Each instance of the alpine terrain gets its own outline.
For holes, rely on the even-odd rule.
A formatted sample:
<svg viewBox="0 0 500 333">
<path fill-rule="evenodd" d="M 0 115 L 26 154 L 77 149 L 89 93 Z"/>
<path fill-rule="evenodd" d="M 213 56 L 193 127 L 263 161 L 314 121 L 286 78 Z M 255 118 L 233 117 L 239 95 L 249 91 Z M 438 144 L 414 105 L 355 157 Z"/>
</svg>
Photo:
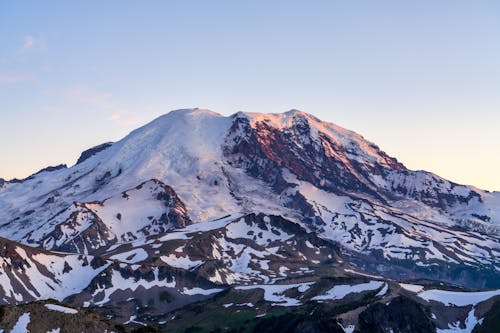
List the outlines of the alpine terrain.
<svg viewBox="0 0 500 333">
<path fill-rule="evenodd" d="M 279 114 L 237 113 L 227 117 L 208 110 L 186 109 L 171 112 L 134 131 L 118 142 L 101 144 L 82 153 L 76 165 L 49 167 L 25 179 L 0 180 L 0 332 L 155 332 L 463 332 L 500 332 L 500 194 L 454 183 L 429 172 L 410 170 L 360 135 L 297 110 Z"/>
</svg>

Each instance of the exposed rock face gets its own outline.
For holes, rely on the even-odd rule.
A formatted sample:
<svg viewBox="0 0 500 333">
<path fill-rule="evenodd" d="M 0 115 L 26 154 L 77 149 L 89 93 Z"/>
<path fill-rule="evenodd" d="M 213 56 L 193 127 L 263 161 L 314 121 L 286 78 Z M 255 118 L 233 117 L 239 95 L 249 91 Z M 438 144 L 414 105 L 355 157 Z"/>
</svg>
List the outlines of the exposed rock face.
<svg viewBox="0 0 500 333">
<path fill-rule="evenodd" d="M 275 185 L 277 190 L 283 189 L 284 182 L 279 178 L 281 169 L 285 168 L 293 173 L 300 180 L 306 181 L 322 189 L 336 193 L 366 191 L 376 196 L 366 174 L 380 175 L 386 170 L 381 164 L 373 163 L 369 164 L 357 159 L 360 152 L 355 150 L 356 145 L 353 141 L 351 150 L 343 148 L 329 136 L 317 130 L 312 130 L 308 120 L 311 116 L 298 112 L 290 112 L 290 122 L 285 128 L 276 128 L 267 118 L 252 120 L 242 114 L 235 115 L 233 125 L 230 130 L 226 144 L 225 153 L 232 163 L 247 170 L 253 176 L 261 178 Z M 372 146 L 380 158 L 384 160 L 386 168 L 391 168 L 395 170 L 407 170 L 404 166 L 381 151 L 376 146 Z"/>
<path fill-rule="evenodd" d="M 112 244 L 117 241 L 117 237 L 111 232 L 103 221 L 99 218 L 97 214 L 87 207 L 85 203 L 74 203 L 74 209 L 70 214 L 68 218 L 63 222 L 55 225 L 54 229 L 43 236 L 40 240 L 44 248 L 67 252 L 79 253 L 83 253 L 87 254 L 93 250 L 98 248 L 107 244 Z"/>
<path fill-rule="evenodd" d="M 90 310 L 72 307 L 54 300 L 46 300 L 15 306 L 0 306 L 0 329 L 10 331 L 17 325 L 18 333 L 26 328 L 26 332 L 38 333 L 39 332 L 81 332 L 83 328 L 85 332 L 94 333 L 111 332 L 124 333 L 128 331 L 124 326 L 106 319 L 95 312 Z M 20 323 L 26 324 L 20 328 Z"/>
<path fill-rule="evenodd" d="M 67 165 L 65 164 L 58 164 L 60 165 L 52 166 L 51 166 L 44 168 L 37 172 L 33 175 L 32 176 L 39 174 L 43 172 L 51 172 L 67 168 Z"/>
<path fill-rule="evenodd" d="M 111 142 L 108 142 L 104 143 L 83 151 L 78 159 L 76 164 L 79 164 L 98 153 L 110 147 L 113 143 Z"/>
<path fill-rule="evenodd" d="M 272 116 L 248 116 L 242 113 L 236 114 L 229 132 L 224 150 L 225 156 L 232 165 L 246 170 L 250 175 L 264 180 L 272 185 L 278 193 L 288 186 L 282 175 L 282 170 L 287 169 L 299 179 L 331 193 L 366 196 L 385 203 L 389 200 L 397 200 L 407 198 L 419 201 L 433 208 L 448 209 L 461 204 L 468 204 L 472 200 L 481 201 L 481 195 L 473 190 L 445 180 L 431 173 L 409 170 L 394 158 L 390 157 L 377 146 L 358 135 L 339 128 L 332 134 L 332 128 L 317 126 L 322 122 L 310 115 L 297 111 L 286 112 L 286 123 L 277 126 Z"/>
<path fill-rule="evenodd" d="M 295 186 L 286 181 L 283 172 L 283 167 L 292 167 L 298 172 L 304 171 L 308 166 L 297 158 L 297 155 L 289 154 L 291 146 L 291 151 L 296 151 L 297 146 L 296 143 L 283 140 L 280 132 L 270 130 L 265 124 L 261 126 L 265 129 L 263 130 L 254 130 L 250 124 L 250 120 L 243 114 L 236 114 L 223 148 L 224 155 L 230 165 L 237 168 L 242 168 L 251 176 L 263 180 L 271 185 L 272 189 L 278 194 L 282 194 Z M 315 215 L 311 205 L 307 201 L 301 193 L 290 191 L 294 194 L 289 195 L 289 199 L 284 205 L 299 210 L 310 224 L 322 224 L 321 217 Z M 302 174 L 308 175 L 310 173 L 302 172 Z"/>
<path fill-rule="evenodd" d="M 475 333 L 481 333 L 496 332 L 500 331 L 500 300 L 497 300 L 493 305 L 490 310 L 486 313 L 481 323 L 474 328 L 472 332 Z"/>
<path fill-rule="evenodd" d="M 260 319 L 252 332 L 272 333 L 286 332 L 295 333 L 345 333 L 344 329 L 334 320 L 326 316 L 316 315 L 309 316 L 302 314 L 297 315 L 292 313 L 287 313 L 278 317 Z"/>
<path fill-rule="evenodd" d="M 163 213 L 158 221 L 152 221 L 151 225 L 159 227 L 154 232 L 163 232 L 173 227 L 176 228 L 182 228 L 192 223 L 187 211 L 185 204 L 180 199 L 171 187 L 157 180 L 153 180 L 153 183 L 159 187 L 159 191 L 156 194 L 156 199 L 164 204 L 168 211 Z M 135 188 L 138 190 L 142 188 L 142 186 L 148 185 L 148 183 L 144 183 Z M 143 232 L 149 232 L 143 229 Z"/>
<path fill-rule="evenodd" d="M 250 125 L 249 119 L 243 115 L 237 114 L 234 119 L 228 135 L 226 139 L 225 146 L 223 150 L 224 154 L 230 165 L 243 169 L 253 177 L 262 179 L 271 184 L 275 191 L 280 192 L 284 190 L 289 185 L 282 176 L 282 172 L 277 162 L 273 159 L 269 159 L 264 148 L 260 143 Z"/>
<path fill-rule="evenodd" d="M 0 242 L 1 281 L 0 300 L 9 304 L 27 302 L 41 298 L 56 298 L 74 306 L 92 307 L 112 320 L 123 323 L 133 316 L 139 321 L 153 324 L 166 323 L 165 329 L 172 330 L 168 318 L 179 317 L 173 324 L 188 328 L 193 324 L 189 319 L 190 305 L 199 301 L 206 302 L 198 312 L 207 310 L 213 302 L 217 312 L 238 313 L 243 307 L 271 311 L 276 306 L 287 309 L 283 316 L 255 319 L 254 332 L 289 332 L 283 328 L 293 328 L 293 332 L 341 332 L 337 316 L 345 312 L 370 306 L 363 313 L 364 324 L 357 325 L 358 332 L 386 331 L 390 328 L 404 332 L 435 327 L 428 311 L 419 303 L 403 298 L 393 298 L 391 290 L 397 290 L 398 283 L 362 273 L 345 262 L 347 258 L 335 243 L 320 238 L 314 233 L 308 233 L 304 228 L 281 217 L 258 214 L 251 214 L 241 217 L 229 217 L 204 224 L 193 224 L 183 228 L 112 246 L 103 246 L 101 257 L 65 254 L 35 249 L 6 240 Z M 453 312 L 446 315 L 450 322 L 462 318 L 463 310 L 452 308 Z M 481 304 L 483 311 L 489 311 L 488 301 Z M 263 288 L 273 292 L 258 292 Z"/>
<path fill-rule="evenodd" d="M 468 254 L 462 246 L 450 248 L 451 242 L 439 242 L 436 232 L 446 238 L 445 234 L 454 229 L 461 230 L 465 226 L 481 231 L 483 235 L 470 235 L 470 246 L 481 246 L 495 243 L 495 237 L 486 241 L 487 234 L 496 233 L 495 227 L 484 223 L 489 217 L 470 212 L 467 218 L 450 214 L 456 211 L 461 212 L 482 205 L 481 194 L 474 189 L 452 183 L 430 173 L 409 170 L 400 163 L 360 136 L 331 124 L 323 123 L 314 117 L 298 111 L 291 111 L 283 115 L 235 114 L 223 147 L 224 158 L 230 166 L 243 170 L 249 175 L 268 184 L 282 201 L 283 206 L 300 211 L 301 221 L 307 223 L 311 229 L 321 233 L 328 238 L 340 240 L 352 250 L 369 253 L 380 261 L 371 268 L 378 266 L 384 258 L 392 261 L 391 265 L 398 265 L 408 260 L 426 263 L 413 266 L 411 275 L 418 274 L 419 266 L 430 267 L 442 259 L 451 263 L 455 281 L 467 281 L 468 286 L 478 279 L 470 277 L 468 265 L 458 268 L 453 265 L 468 256 L 472 262 L 477 260 L 476 254 Z M 486 270 L 490 270 L 496 259 L 496 253 L 485 248 L 490 253 Z M 443 228 L 442 223 L 428 224 L 428 219 L 450 219 Z M 407 228 L 408 224 L 423 230 L 413 234 Z M 401 244 L 414 243 L 411 249 L 400 249 Z M 317 200 L 316 193 L 322 191 L 321 196 L 329 200 Z M 484 262 L 475 262 L 476 267 L 483 266 Z M 484 281 L 492 281 L 486 272 Z M 396 237 L 401 241 L 393 242 Z"/>
<path fill-rule="evenodd" d="M 14 242 L 0 238 L 0 279 L 1 283 L 0 294 L 0 304 L 14 304 L 50 298 L 56 298 L 60 300 L 67 296 L 80 291 L 88 284 L 94 275 L 106 268 L 109 263 L 95 258 L 78 255 L 68 255 L 36 249 Z"/>
<path fill-rule="evenodd" d="M 27 177 L 28 178 L 20 179 L 15 178 L 8 181 L 11 183 L 21 183 L 34 178 L 35 176 L 45 172 L 52 172 L 67 168 L 67 164 L 58 164 L 60 165 L 46 167 Z M 4 179 L 0 178 L 0 188 L 6 182 Z"/>
<path fill-rule="evenodd" d="M 29 243 L 41 243 L 44 248 L 67 252 L 91 254 L 103 247 L 117 243 L 131 241 L 141 237 L 162 233 L 174 228 L 181 228 L 192 223 L 185 206 L 172 188 L 157 180 L 149 180 L 130 190 L 124 192 L 117 196 L 101 201 L 82 203 L 75 202 L 71 207 L 53 216 L 44 229 L 28 235 L 27 239 Z M 143 211 L 144 206 L 149 208 Z"/>
<path fill-rule="evenodd" d="M 15 251 L 16 247 L 17 247 L 16 243 L 10 241 L 2 238 L 0 238 L 0 256 L 4 262 L 3 269 L 22 269 L 27 263 L 26 259 L 22 257 L 19 253 Z"/>
<path fill-rule="evenodd" d="M 430 313 L 424 309 L 421 305 L 403 296 L 399 296 L 391 301 L 388 305 L 380 303 L 375 303 L 359 314 L 360 332 L 382 333 L 391 331 L 405 333 L 420 333 L 435 332 L 436 328 L 430 317 Z"/>
</svg>

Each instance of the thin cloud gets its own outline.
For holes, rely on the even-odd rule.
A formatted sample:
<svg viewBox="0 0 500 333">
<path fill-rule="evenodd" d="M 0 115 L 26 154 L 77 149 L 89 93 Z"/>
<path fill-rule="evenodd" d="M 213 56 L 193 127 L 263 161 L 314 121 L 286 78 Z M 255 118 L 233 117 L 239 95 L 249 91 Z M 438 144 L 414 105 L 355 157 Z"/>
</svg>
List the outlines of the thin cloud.
<svg viewBox="0 0 500 333">
<path fill-rule="evenodd" d="M 0 65 L 8 65 L 19 61 L 19 57 L 25 57 L 36 54 L 44 53 L 48 49 L 47 44 L 45 38 L 41 37 L 36 37 L 32 35 L 26 35 L 14 47 L 3 54 L 3 57 L 0 58 Z"/>
<path fill-rule="evenodd" d="M 44 38 L 42 37 L 36 37 L 32 35 L 28 35 L 23 37 L 23 43 L 20 50 L 23 52 L 27 52 L 39 50 L 46 50 L 47 48 L 47 44 Z"/>
<path fill-rule="evenodd" d="M 138 118 L 134 117 L 130 117 L 124 116 L 121 114 L 115 113 L 113 114 L 107 118 L 107 120 L 113 122 L 118 125 L 122 127 L 127 127 L 136 126 L 140 124 L 141 122 Z"/>
<path fill-rule="evenodd" d="M 121 115 L 117 114 L 113 114 L 107 118 L 107 120 L 114 121 L 118 121 L 121 117 Z"/>
<path fill-rule="evenodd" d="M 100 92 L 89 87 L 85 85 L 75 85 L 66 90 L 65 95 L 70 99 L 74 101 L 88 104 L 94 107 L 100 109 L 109 110 L 113 110 L 117 107 L 111 100 L 111 94 Z"/>
<path fill-rule="evenodd" d="M 32 36 L 26 36 L 24 37 L 24 41 L 23 48 L 26 49 L 31 49 L 35 47 L 35 38 Z"/>
<path fill-rule="evenodd" d="M 0 84 L 14 84 L 31 81 L 33 80 L 33 77 L 29 75 L 9 74 L 0 74 Z"/>
<path fill-rule="evenodd" d="M 113 96 L 108 93 L 96 90 L 86 85 L 75 85 L 63 90 L 62 95 L 66 98 L 74 102 L 85 104 L 95 110 L 99 110 L 104 111 L 107 115 L 106 120 L 110 121 L 122 127 L 128 127 L 137 125 L 141 123 L 141 120 L 136 117 L 129 116 L 130 112 L 125 108 L 121 106 L 113 100 Z"/>
</svg>

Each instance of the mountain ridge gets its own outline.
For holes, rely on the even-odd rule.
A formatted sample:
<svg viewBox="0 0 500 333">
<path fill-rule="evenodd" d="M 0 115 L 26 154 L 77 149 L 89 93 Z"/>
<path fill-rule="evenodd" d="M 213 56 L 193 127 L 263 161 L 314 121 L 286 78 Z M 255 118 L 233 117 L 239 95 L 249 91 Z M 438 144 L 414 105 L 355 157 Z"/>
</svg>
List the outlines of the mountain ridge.
<svg viewBox="0 0 500 333">
<path fill-rule="evenodd" d="M 7 290 L 0 290 L 4 303 L 38 301 L 37 295 L 45 295 L 73 305 L 93 308 L 115 321 L 134 325 L 135 320 L 155 325 L 170 322 L 166 315 L 178 311 L 187 316 L 196 302 L 215 302 L 214 312 L 225 310 L 215 299 L 240 299 L 246 295 L 265 308 L 296 306 L 306 311 L 325 302 L 359 309 L 355 302 L 368 306 L 379 301 L 389 287 L 392 297 L 410 297 L 397 301 L 415 307 L 413 315 L 422 317 L 433 327 L 446 328 L 451 318 L 465 322 L 464 312 L 479 320 L 476 304 L 464 304 L 457 313 L 445 306 L 429 305 L 423 297 L 441 283 L 450 293 L 458 286 L 469 289 L 499 288 L 500 254 L 500 195 L 451 182 L 431 173 L 410 170 L 360 135 L 297 110 L 279 114 L 236 113 L 226 117 L 209 110 L 183 109 L 168 113 L 135 130 L 119 141 L 97 146 L 82 153 L 84 159 L 72 166 L 38 173 L 20 182 L 6 182 L 0 186 L 0 237 L 28 246 L 28 253 L 17 247 L 0 255 Z M 86 277 L 71 294 L 59 283 L 82 271 Z M 415 284 L 435 279 L 409 294 L 395 282 Z M 54 292 L 28 282 L 40 275 L 53 287 Z M 450 314 L 434 319 L 420 306 L 429 306 Z M 375 307 L 370 315 L 363 316 L 365 321 L 380 317 L 380 309 Z M 332 297 L 349 286 L 359 291 Z M 356 319 L 348 318 L 346 323 L 363 326 Z M 13 260 L 23 258 L 11 273 Z M 137 300 L 136 307 L 126 303 L 131 297 Z M 494 290 L 483 303 L 498 296 Z M 87 258 L 97 258 L 90 267 Z M 262 298 L 255 289 L 265 290 Z M 46 263 L 53 257 L 55 267 Z"/>
<path fill-rule="evenodd" d="M 357 133 L 353 131 L 332 123 L 323 121 L 313 115 L 298 109 L 290 109 L 289 111 L 273 113 L 269 113 L 249 112 L 239 111 L 227 116 L 225 116 L 209 109 L 197 108 L 184 108 L 171 111 L 157 117 L 151 121 L 135 130 L 131 131 L 127 136 L 140 129 L 146 126 L 161 120 L 166 117 L 176 114 L 180 115 L 194 113 L 206 114 L 219 117 L 232 118 L 243 116 L 256 121 L 265 119 L 269 120 L 278 118 L 283 115 L 291 116 L 296 115 L 301 115 L 322 123 L 325 123 L 347 133 L 348 133 L 358 136 L 363 140 L 370 144 L 374 145 L 377 149 L 381 149 L 377 145 Z M 72 167 L 82 162 L 97 153 L 111 146 L 114 142 L 109 141 L 89 148 L 83 151 L 75 164 L 70 167 Z M 17 182 L 22 181 L 43 171 L 53 171 L 67 165 L 65 164 L 61 164 L 56 166 L 50 166 L 43 168 L 27 177 L 23 179 L 14 178 L 10 180 L 2 178 L 1 179 L 6 182 Z M 471 184 L 467 185 L 456 182 L 452 182 L 453 184 L 458 185 L 471 187 L 477 190 L 492 193 L 500 192 L 496 190 L 491 190 L 481 189 Z M 421 169 L 411 170 L 411 171 L 418 172 L 422 171 L 444 179 L 444 178 L 432 172 Z M 405 165 L 399 162 L 403 168 L 407 169 Z M 386 154 L 383 150 L 382 153 Z"/>
</svg>

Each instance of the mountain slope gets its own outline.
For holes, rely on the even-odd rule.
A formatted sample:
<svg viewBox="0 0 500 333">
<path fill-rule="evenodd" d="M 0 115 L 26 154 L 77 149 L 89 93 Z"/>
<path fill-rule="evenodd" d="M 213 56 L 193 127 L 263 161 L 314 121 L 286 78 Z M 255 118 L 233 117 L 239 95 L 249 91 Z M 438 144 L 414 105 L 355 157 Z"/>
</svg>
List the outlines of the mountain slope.
<svg viewBox="0 0 500 333">
<path fill-rule="evenodd" d="M 92 333 L 113 332 L 127 332 L 125 326 L 110 321 L 102 317 L 95 312 L 85 309 L 71 307 L 53 300 L 28 303 L 20 306 L 0 306 L 0 329 L 9 332 L 30 332 L 34 333 L 43 332 L 75 332 L 84 328 L 86 332 Z"/>
<path fill-rule="evenodd" d="M 186 208 L 173 189 L 157 180 L 150 180 L 140 184 L 134 188 L 123 192 L 118 196 L 114 196 L 104 200 L 85 203 L 74 202 L 70 207 L 54 215 L 42 227 L 27 234 L 23 240 L 28 243 L 41 243 L 46 249 L 89 254 L 102 247 L 119 242 L 125 242 L 151 235 L 162 233 L 169 229 L 180 228 L 192 223 L 187 213 Z"/>
<path fill-rule="evenodd" d="M 111 245 L 100 257 L 57 253 L 32 248 L 6 240 L 2 240 L 2 301 L 8 304 L 25 303 L 35 299 L 55 298 L 69 304 L 71 308 L 82 307 L 94 310 L 107 318 L 131 328 L 147 324 L 156 325 L 168 331 L 183 331 L 192 326 L 217 327 L 217 317 L 234 318 L 227 321 L 236 328 L 243 325 L 260 332 L 270 324 L 269 320 L 296 325 L 316 326 L 327 320 L 335 327 L 357 327 L 360 332 L 372 332 L 373 325 L 389 328 L 404 327 L 406 320 L 417 320 L 430 327 L 451 327 L 462 324 L 468 327 L 493 311 L 495 302 L 500 296 L 500 290 L 473 292 L 436 282 L 422 280 L 413 284 L 401 283 L 364 273 L 350 263 L 335 243 L 323 240 L 314 233 L 309 233 L 296 224 L 280 217 L 250 214 L 246 216 L 229 216 L 219 220 L 198 224 L 118 245 Z M 28 305 L 14 312 L 31 313 L 35 318 L 40 311 L 38 305 L 33 309 Z M 397 311 L 402 306 L 413 308 L 401 322 Z M 250 319 L 254 318 L 251 325 L 236 318 L 241 311 Z M 20 316 L 0 322 L 5 328 L 19 320 Z M 381 304 L 391 304 L 395 305 L 379 310 Z M 279 333 L 286 325 L 272 330 Z M 413 332 L 412 327 L 400 331 Z M 13 286 L 8 291 L 4 286 Z M 317 316 L 306 315 L 317 312 Z"/>
<path fill-rule="evenodd" d="M 427 317 L 432 327 L 446 328 L 450 318 L 447 314 L 429 319 L 419 298 L 403 291 L 387 278 L 395 280 L 433 279 L 470 288 L 500 288 L 500 194 L 453 183 L 431 173 L 410 170 L 360 135 L 297 110 L 279 114 L 236 113 L 228 118 L 208 110 L 188 109 L 171 112 L 134 131 L 118 142 L 104 144 L 85 151 L 75 166 L 45 169 L 23 180 L 1 181 L 0 191 L 1 281 L 0 300 L 7 305 L 53 298 L 78 306 L 91 307 L 117 322 L 139 325 L 136 321 L 158 324 L 176 311 L 183 312 L 196 302 L 215 302 L 226 293 L 232 295 L 251 283 L 257 283 L 264 292 L 262 303 L 271 308 L 289 303 L 311 312 L 308 302 L 321 303 L 324 284 L 331 287 L 366 283 L 377 287 L 369 294 L 347 299 L 346 304 L 333 303 L 329 316 L 346 306 L 358 315 L 380 299 L 376 294 L 389 285 L 415 310 L 414 315 Z M 362 322 L 353 321 L 357 328 L 371 326 L 375 317 L 394 328 L 400 325 L 380 316 L 384 309 L 372 308 Z M 277 288 L 275 301 L 266 300 L 266 288 Z M 470 313 L 471 309 L 461 309 L 461 313 Z"/>
<path fill-rule="evenodd" d="M 39 173 L 19 183 L 7 183 L 0 190 L 0 236 L 45 248 L 86 253 L 103 245 L 128 240 L 193 222 L 201 222 L 229 214 L 255 212 L 282 215 L 329 239 L 338 241 L 349 250 L 365 253 L 380 253 L 383 259 L 412 260 L 419 266 L 429 266 L 441 262 L 498 270 L 498 216 L 500 195 L 452 183 L 430 173 L 411 171 L 359 135 L 296 110 L 281 114 L 252 114 L 238 113 L 227 118 L 210 111 L 194 109 L 173 111 L 136 130 L 119 142 L 105 145 L 71 168 Z M 141 195 L 136 199 L 125 198 L 124 193 L 151 179 L 169 187 L 176 201 L 174 223 L 161 222 L 168 209 L 159 208 L 160 203 Z M 126 210 L 138 208 L 131 223 L 127 222 Z"/>
</svg>

